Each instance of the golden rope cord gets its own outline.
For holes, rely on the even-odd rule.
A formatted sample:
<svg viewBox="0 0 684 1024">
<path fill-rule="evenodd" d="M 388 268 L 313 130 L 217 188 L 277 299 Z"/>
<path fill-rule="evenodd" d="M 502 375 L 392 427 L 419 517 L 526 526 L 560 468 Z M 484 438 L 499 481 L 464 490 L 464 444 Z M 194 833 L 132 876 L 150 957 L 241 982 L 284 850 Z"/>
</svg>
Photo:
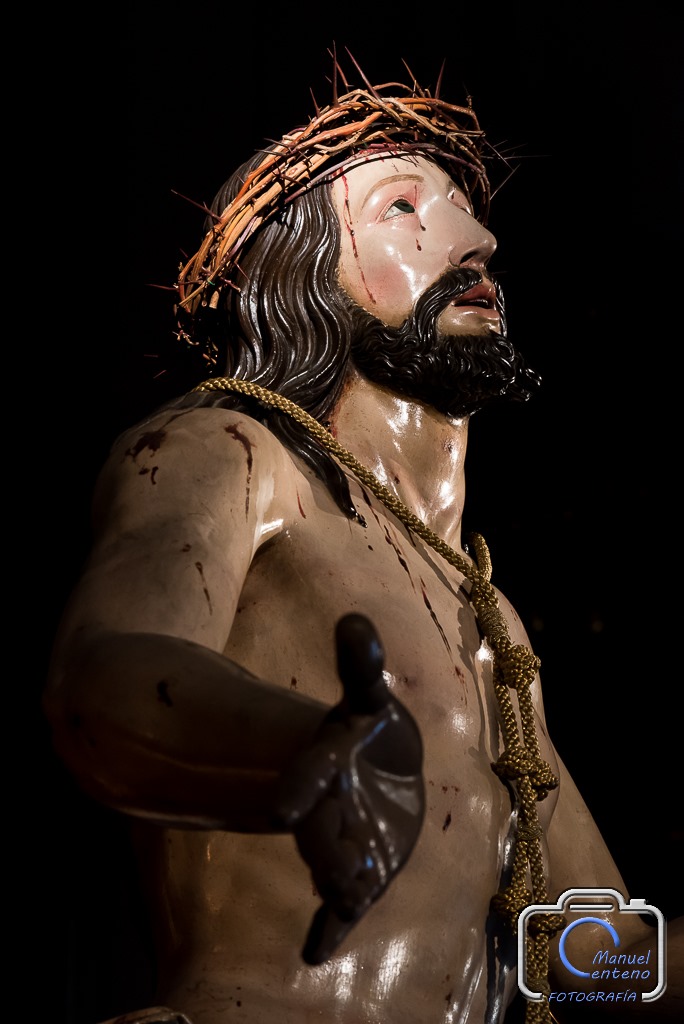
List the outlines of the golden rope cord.
<svg viewBox="0 0 684 1024">
<path fill-rule="evenodd" d="M 536 804 L 559 784 L 549 764 L 542 759 L 536 732 L 530 688 L 541 662 L 527 646 L 511 642 L 506 621 L 499 607 L 496 591 L 490 580 L 492 568 L 490 554 L 484 538 L 478 534 L 471 535 L 477 565 L 459 554 L 428 527 L 347 450 L 341 446 L 326 428 L 299 406 L 279 394 L 248 381 L 221 377 L 207 380 L 193 388 L 192 392 L 230 391 L 253 397 L 267 407 L 278 409 L 300 424 L 363 483 L 398 519 L 466 577 L 472 585 L 470 599 L 483 633 L 493 652 L 494 689 L 500 709 L 504 751 L 492 768 L 501 779 L 516 780 L 520 802 L 519 822 L 510 884 L 492 897 L 492 907 L 507 920 L 514 932 L 521 911 L 532 903 L 544 905 L 548 903 L 541 845 L 541 831 Z M 554 1021 L 548 1003 L 549 944 L 551 936 L 566 923 L 560 915 L 533 915 L 527 945 L 528 987 L 545 995 L 540 1002 L 527 1001 L 526 1024 L 543 1024 Z M 521 737 L 510 694 L 509 689 L 517 690 L 522 730 Z M 525 878 L 529 867 L 532 889 L 528 889 Z"/>
</svg>

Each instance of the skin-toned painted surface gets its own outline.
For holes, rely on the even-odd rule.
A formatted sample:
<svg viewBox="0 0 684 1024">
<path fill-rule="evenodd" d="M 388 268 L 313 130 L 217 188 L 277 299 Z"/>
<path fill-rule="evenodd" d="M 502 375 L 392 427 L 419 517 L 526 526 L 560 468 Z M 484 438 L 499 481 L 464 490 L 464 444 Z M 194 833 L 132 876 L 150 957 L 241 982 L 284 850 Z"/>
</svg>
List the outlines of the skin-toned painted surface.
<svg viewBox="0 0 684 1024">
<path fill-rule="evenodd" d="M 130 815 L 159 942 L 159 1002 L 186 1013 L 195 1024 L 287 1022 L 291 1024 L 450 1024 L 500 1021 L 515 991 L 514 944 L 493 929 L 488 907 L 509 862 L 516 801 L 490 768 L 502 751 L 490 656 L 468 600 L 469 583 L 350 476 L 351 496 L 364 522 L 343 517 L 324 484 L 259 422 L 231 409 L 199 408 L 162 412 L 120 439 L 102 472 L 95 496 L 95 543 L 58 635 L 46 703 L 59 751 L 87 792 Z M 340 279 L 351 296 L 390 325 L 401 323 L 415 300 L 450 264 L 484 270 L 496 241 L 470 214 L 461 194 L 430 161 L 390 158 L 351 170 L 333 186 L 343 232 Z M 450 418 L 373 382 L 351 368 L 329 421 L 332 434 L 447 543 L 464 554 L 461 539 L 469 417 Z M 380 700 L 349 713 L 348 727 L 369 738 L 378 728 L 397 740 L 389 749 L 372 750 L 340 777 L 360 812 L 341 837 L 349 847 L 326 843 L 318 892 L 295 836 L 273 821 L 295 758 L 314 748 L 317 732 L 344 696 L 336 645 L 336 625 L 350 613 L 372 622 L 383 650 L 360 653 Z M 367 829 L 369 806 L 381 823 L 398 820 L 383 808 L 382 774 L 394 777 L 390 799 L 417 808 L 424 793 L 425 811 L 419 836 L 390 838 L 411 848 L 406 862 L 350 930 L 342 927 L 321 963 L 305 963 L 301 953 L 324 886 L 353 860 L 376 870 L 380 838 Z M 596 885 L 625 890 L 619 871 L 546 732 L 539 679 L 532 688 L 542 755 L 560 775 L 561 783 L 539 806 L 551 899 L 570 887 Z M 444 333 L 488 336 L 500 325 L 487 283 L 484 290 L 441 314 Z M 622 929 L 623 948 L 647 948 L 652 934 L 635 916 Z M 314 782 L 347 755 L 331 740 L 326 757 L 312 761 Z M 499 595 L 513 643 L 530 643 L 516 611 Z M 600 927 L 573 932 L 573 957 L 595 945 Z M 423 782 L 417 783 L 414 721 L 421 733 Z M 319 827 L 340 839 L 328 818 Z"/>
<path fill-rule="evenodd" d="M 397 326 L 405 320 L 422 294 L 447 268 L 465 266 L 482 271 L 496 249 L 495 237 L 474 218 L 466 197 L 442 169 L 423 156 L 383 159 L 381 172 L 373 161 L 353 167 L 332 184 L 336 207 L 344 228 L 342 242 L 340 281 L 347 292 L 361 306 L 390 326 Z M 440 316 L 439 327 L 444 334 L 475 333 L 487 327 L 497 331 L 500 325 L 494 306 L 493 284 L 485 282 L 475 294 L 462 297 L 458 305 L 450 305 Z"/>
</svg>

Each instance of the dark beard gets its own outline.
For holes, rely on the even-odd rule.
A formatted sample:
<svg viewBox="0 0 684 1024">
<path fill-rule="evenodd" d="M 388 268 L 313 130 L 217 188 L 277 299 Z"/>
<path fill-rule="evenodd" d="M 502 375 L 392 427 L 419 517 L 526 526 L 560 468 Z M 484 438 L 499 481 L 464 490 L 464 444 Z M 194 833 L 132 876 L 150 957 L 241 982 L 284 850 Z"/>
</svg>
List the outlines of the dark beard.
<svg viewBox="0 0 684 1024">
<path fill-rule="evenodd" d="M 507 339 L 503 298 L 500 288 L 496 284 L 497 306 L 503 330 L 498 334 L 450 336 L 441 334 L 437 329 L 437 320 L 444 309 L 456 298 L 480 282 L 481 274 L 467 267 L 448 271 L 419 298 L 412 314 L 399 328 L 390 328 L 358 306 L 353 313 L 354 333 L 351 349 L 353 364 L 369 379 L 413 399 L 419 400 L 452 417 L 472 414 L 494 399 L 504 396 L 515 401 L 527 401 L 542 380 L 538 374 L 526 366 L 524 360 Z"/>
</svg>

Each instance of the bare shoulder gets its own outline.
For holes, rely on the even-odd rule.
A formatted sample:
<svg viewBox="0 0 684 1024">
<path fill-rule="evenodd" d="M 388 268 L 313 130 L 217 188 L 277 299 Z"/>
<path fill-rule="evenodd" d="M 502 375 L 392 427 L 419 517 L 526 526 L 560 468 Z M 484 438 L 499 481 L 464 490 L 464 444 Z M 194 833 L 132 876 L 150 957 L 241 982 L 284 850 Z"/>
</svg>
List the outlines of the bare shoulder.
<svg viewBox="0 0 684 1024">
<path fill-rule="evenodd" d="M 210 462 L 214 471 L 247 461 L 253 467 L 255 463 L 268 464 L 272 470 L 291 471 L 292 466 L 282 445 L 267 428 L 246 413 L 222 406 L 164 407 L 148 418 L 130 427 L 117 439 L 112 448 L 111 461 L 115 462 L 128 459 L 175 457 L 185 458 L 192 455 L 198 468 Z"/>
<path fill-rule="evenodd" d="M 271 514 L 274 505 L 286 501 L 296 471 L 289 453 L 266 427 L 244 412 L 218 406 L 166 407 L 123 432 L 114 444 L 99 480 L 95 503 L 96 511 L 122 507 L 116 496 L 128 495 L 145 504 L 152 501 L 157 512 L 175 510 L 176 515 L 186 516 L 199 507 L 225 509 L 234 502 L 247 508 L 258 518 Z"/>
<path fill-rule="evenodd" d="M 244 413 L 220 407 L 164 408 L 124 432 L 116 441 L 98 479 L 93 501 L 93 542 L 86 567 L 71 598 L 60 635 L 63 649 L 101 628 L 120 634 L 146 632 L 181 636 L 221 651 L 224 647 L 240 593 L 253 558 L 260 546 L 288 525 L 293 500 L 288 495 L 296 470 L 288 453 L 268 429 Z"/>
</svg>

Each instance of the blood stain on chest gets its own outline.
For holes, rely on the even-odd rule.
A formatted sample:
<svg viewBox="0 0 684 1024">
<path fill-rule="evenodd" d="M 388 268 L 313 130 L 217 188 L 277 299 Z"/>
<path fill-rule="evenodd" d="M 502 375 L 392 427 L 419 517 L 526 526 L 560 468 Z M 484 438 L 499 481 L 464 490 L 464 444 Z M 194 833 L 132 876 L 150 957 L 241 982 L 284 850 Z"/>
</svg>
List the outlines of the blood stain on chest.
<svg viewBox="0 0 684 1024">
<path fill-rule="evenodd" d="M 226 432 L 235 438 L 238 442 L 242 444 L 247 456 L 247 472 L 245 502 L 245 515 L 247 516 L 249 511 L 250 491 L 253 462 L 252 445 L 250 440 L 240 430 L 238 425 L 235 424 L 224 428 Z"/>
<path fill-rule="evenodd" d="M 422 594 L 424 602 L 437 629 L 450 656 L 452 654 L 450 645 L 445 633 L 433 609 L 427 594 L 424 582 L 421 577 L 420 581 Z"/>
</svg>

